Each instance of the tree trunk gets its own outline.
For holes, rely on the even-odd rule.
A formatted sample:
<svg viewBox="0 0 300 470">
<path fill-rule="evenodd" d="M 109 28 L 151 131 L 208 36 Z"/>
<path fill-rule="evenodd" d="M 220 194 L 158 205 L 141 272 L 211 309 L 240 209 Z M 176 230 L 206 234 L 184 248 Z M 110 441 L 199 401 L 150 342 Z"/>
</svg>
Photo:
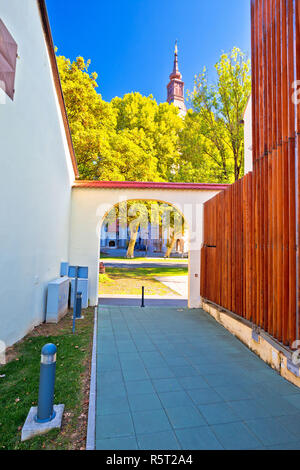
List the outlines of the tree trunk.
<svg viewBox="0 0 300 470">
<path fill-rule="evenodd" d="M 165 255 L 164 258 L 169 258 L 170 256 L 176 241 L 176 235 L 174 232 L 171 237 L 170 242 Z"/>
<path fill-rule="evenodd" d="M 131 259 L 135 258 L 134 257 L 134 250 L 136 242 L 138 231 L 140 223 L 138 222 L 133 222 L 131 226 L 130 235 L 130 239 L 127 251 L 126 258 Z"/>
</svg>

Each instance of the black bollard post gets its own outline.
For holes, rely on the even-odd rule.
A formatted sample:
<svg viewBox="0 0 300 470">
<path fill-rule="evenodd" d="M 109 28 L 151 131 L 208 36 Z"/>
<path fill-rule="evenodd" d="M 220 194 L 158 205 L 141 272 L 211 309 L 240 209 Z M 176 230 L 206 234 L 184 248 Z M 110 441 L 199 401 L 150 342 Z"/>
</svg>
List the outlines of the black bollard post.
<svg viewBox="0 0 300 470">
<path fill-rule="evenodd" d="M 145 306 L 144 291 L 145 287 L 144 289 L 144 286 L 142 286 L 142 301 L 141 308 L 144 308 Z"/>
<path fill-rule="evenodd" d="M 76 297 L 76 319 L 80 319 L 82 318 L 81 313 L 82 315 L 82 294 L 81 292 L 77 292 Z"/>
</svg>

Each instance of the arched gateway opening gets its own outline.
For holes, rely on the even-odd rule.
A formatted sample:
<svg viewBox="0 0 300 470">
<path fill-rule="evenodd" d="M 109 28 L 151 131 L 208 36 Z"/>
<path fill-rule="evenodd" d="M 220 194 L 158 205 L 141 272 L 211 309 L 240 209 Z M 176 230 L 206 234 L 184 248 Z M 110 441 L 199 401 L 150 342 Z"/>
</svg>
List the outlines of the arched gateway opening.
<svg viewBox="0 0 300 470">
<path fill-rule="evenodd" d="M 201 271 L 200 260 L 200 252 L 203 241 L 203 204 L 228 186 L 226 185 L 190 183 L 151 183 L 83 181 L 78 181 L 74 184 L 72 198 L 71 232 L 70 249 L 70 263 L 89 267 L 89 305 L 98 305 L 99 261 L 99 255 L 101 228 L 105 216 L 113 207 L 122 202 L 131 200 L 162 201 L 172 206 L 181 214 L 188 228 L 189 238 L 188 244 L 189 258 L 188 291 L 188 304 L 190 308 L 197 308 L 201 307 L 200 286 L 200 275 Z"/>
<path fill-rule="evenodd" d="M 123 201 L 112 207 L 103 217 L 101 229 L 100 256 L 99 303 L 107 305 L 139 305 L 143 288 L 148 305 L 173 305 L 183 307 L 187 306 L 188 290 L 189 227 L 183 215 L 175 206 L 160 200 L 144 200 L 140 199 Z"/>
</svg>

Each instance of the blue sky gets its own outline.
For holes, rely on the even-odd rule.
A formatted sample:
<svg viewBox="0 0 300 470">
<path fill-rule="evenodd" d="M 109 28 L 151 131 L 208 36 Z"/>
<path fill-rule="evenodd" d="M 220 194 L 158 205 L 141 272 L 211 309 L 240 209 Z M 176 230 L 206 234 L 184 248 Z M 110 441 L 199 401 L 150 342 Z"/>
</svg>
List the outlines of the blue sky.
<svg viewBox="0 0 300 470">
<path fill-rule="evenodd" d="M 173 63 L 174 42 L 178 38 L 179 56 L 179 64 L 185 83 L 186 89 L 192 89 L 194 75 L 200 73 L 205 65 L 211 72 L 213 78 L 213 68 L 222 51 L 228 51 L 234 46 L 238 46 L 250 56 L 250 0 L 94 0 L 47 0 L 47 4 L 54 41 L 59 53 L 73 59 L 80 55 L 91 60 L 90 72 L 95 71 L 99 74 L 98 90 L 106 101 L 132 91 L 138 91 L 145 95 L 152 94 L 158 102 L 166 101 L 166 87 Z"/>
</svg>

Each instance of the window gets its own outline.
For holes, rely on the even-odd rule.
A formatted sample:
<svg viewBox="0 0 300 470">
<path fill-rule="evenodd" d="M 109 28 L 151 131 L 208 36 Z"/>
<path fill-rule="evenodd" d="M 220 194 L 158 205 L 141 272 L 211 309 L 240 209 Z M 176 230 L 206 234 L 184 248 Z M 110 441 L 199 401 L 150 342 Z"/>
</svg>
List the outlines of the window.
<svg viewBox="0 0 300 470">
<path fill-rule="evenodd" d="M 13 101 L 14 95 L 14 90 L 16 66 L 17 52 L 18 47 L 15 41 L 7 29 L 5 25 L 0 18 L 0 86 Z"/>
</svg>

